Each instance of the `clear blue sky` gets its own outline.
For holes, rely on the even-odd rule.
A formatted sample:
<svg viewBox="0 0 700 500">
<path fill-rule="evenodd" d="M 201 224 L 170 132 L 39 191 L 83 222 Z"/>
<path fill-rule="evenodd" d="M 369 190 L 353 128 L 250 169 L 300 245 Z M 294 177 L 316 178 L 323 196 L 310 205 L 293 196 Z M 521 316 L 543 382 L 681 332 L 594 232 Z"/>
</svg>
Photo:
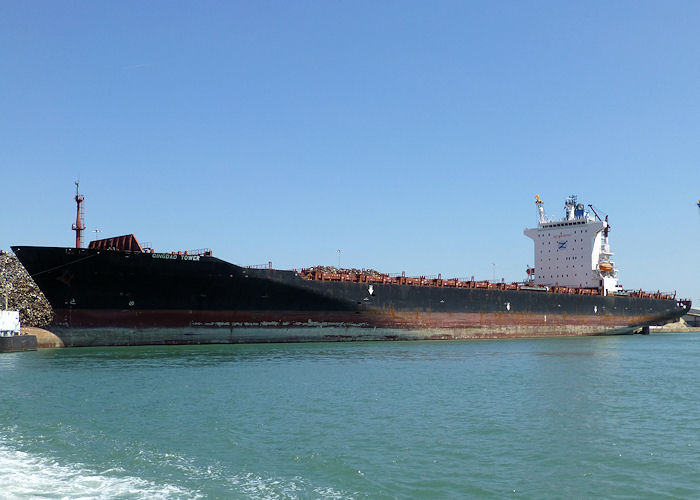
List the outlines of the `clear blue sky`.
<svg viewBox="0 0 700 500">
<path fill-rule="evenodd" d="M 0 180 L 2 186 L 1 249 L 17 244 L 68 246 L 74 243 L 74 180 L 79 178 L 86 198 L 87 238 L 99 227 L 102 237 L 131 233 L 162 251 L 209 247 L 221 258 L 244 265 L 272 262 L 278 269 L 337 263 L 342 248 L 342 265 L 416 274 L 492 278 L 495 262 L 497 279 L 520 280 L 533 260 L 532 242 L 521 231 L 536 224 L 535 193 L 543 197 L 549 216 L 561 216 L 566 195 L 575 194 L 610 216 L 612 248 L 624 287 L 672 291 L 700 302 L 700 89 L 700 1 L 616 2 L 314 1 L 182 2 L 74 1 L 36 2 L 3 0 L 0 4 Z"/>
</svg>

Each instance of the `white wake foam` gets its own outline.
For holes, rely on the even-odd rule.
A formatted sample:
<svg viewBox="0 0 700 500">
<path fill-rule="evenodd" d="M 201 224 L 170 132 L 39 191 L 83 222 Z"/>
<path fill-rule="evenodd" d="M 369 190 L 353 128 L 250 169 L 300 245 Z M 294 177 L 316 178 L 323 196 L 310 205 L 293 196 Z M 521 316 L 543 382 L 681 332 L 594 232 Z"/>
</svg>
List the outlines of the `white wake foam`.
<svg viewBox="0 0 700 500">
<path fill-rule="evenodd" d="M 230 478 L 229 482 L 240 495 L 248 499 L 255 500 L 293 499 L 302 498 L 322 498 L 325 500 L 352 500 L 356 496 L 340 492 L 330 487 L 311 487 L 304 479 L 297 477 L 290 480 L 284 480 L 264 478 L 254 474 L 250 473 Z"/>
<path fill-rule="evenodd" d="M 89 500 L 104 499 L 163 499 L 194 499 L 206 497 L 202 492 L 124 475 L 124 469 L 116 468 L 98 471 L 79 463 L 65 464 L 48 457 L 22 451 L 8 437 L 0 435 L 0 500 L 51 499 Z M 186 476 L 203 484 L 214 482 L 224 487 L 232 498 L 246 498 L 252 500 L 270 500 L 307 498 L 342 499 L 353 499 L 358 495 L 339 491 L 331 487 L 315 486 L 301 477 L 285 478 L 271 478 L 252 473 L 230 474 L 225 469 L 215 465 L 199 468 L 185 458 L 172 454 L 154 454 L 150 459 L 171 465 L 182 471 Z M 143 451 L 147 456 L 151 453 Z"/>
<path fill-rule="evenodd" d="M 5 442 L 0 441 L 0 498 L 9 500 L 33 498 L 52 499 L 146 499 L 201 498 L 198 492 L 188 491 L 172 485 L 160 484 L 134 477 L 120 477 L 116 475 L 121 471 L 113 469 L 100 472 L 88 469 L 78 464 L 64 465 L 49 459 L 14 449 Z"/>
</svg>

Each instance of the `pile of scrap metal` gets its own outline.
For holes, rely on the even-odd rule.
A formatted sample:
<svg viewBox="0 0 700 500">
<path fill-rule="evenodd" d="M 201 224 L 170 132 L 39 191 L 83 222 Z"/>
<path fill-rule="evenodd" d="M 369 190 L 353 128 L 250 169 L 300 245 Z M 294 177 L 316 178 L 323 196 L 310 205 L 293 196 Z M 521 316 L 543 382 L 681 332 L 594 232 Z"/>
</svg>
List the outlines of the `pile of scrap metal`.
<svg viewBox="0 0 700 500">
<path fill-rule="evenodd" d="M 40 327 L 49 324 L 53 318 L 53 312 L 51 307 L 43 294 L 16 257 L 12 254 L 0 250 L 0 309 L 20 312 L 20 321 L 23 326 L 29 326 Z"/>
</svg>

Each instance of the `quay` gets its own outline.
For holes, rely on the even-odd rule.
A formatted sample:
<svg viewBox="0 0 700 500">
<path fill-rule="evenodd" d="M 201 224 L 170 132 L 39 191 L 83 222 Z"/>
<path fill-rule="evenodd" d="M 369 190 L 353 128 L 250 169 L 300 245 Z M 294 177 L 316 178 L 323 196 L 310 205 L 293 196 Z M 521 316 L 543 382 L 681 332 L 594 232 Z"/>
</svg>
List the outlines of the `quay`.
<svg viewBox="0 0 700 500">
<path fill-rule="evenodd" d="M 691 308 L 688 313 L 681 317 L 679 321 L 661 326 L 650 326 L 650 332 L 700 332 L 700 309 L 695 309 Z"/>
<path fill-rule="evenodd" d="M 20 316 L 18 311 L 0 310 L 0 353 L 5 352 L 13 352 L 33 350 L 37 350 L 37 338 L 33 335 L 21 335 L 20 320 Z"/>
</svg>

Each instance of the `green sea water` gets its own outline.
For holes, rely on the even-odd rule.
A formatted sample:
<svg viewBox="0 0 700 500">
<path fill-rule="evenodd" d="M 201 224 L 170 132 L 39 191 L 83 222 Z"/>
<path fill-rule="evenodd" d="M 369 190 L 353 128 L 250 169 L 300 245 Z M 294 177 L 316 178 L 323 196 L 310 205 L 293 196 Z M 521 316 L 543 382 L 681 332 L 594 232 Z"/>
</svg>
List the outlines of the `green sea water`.
<svg viewBox="0 0 700 500">
<path fill-rule="evenodd" d="M 700 334 L 669 333 L 640 336 L 449 342 L 381 342 L 62 349 L 0 355 L 0 498 L 241 498 L 264 499 L 364 498 L 700 498 Z"/>
</svg>

